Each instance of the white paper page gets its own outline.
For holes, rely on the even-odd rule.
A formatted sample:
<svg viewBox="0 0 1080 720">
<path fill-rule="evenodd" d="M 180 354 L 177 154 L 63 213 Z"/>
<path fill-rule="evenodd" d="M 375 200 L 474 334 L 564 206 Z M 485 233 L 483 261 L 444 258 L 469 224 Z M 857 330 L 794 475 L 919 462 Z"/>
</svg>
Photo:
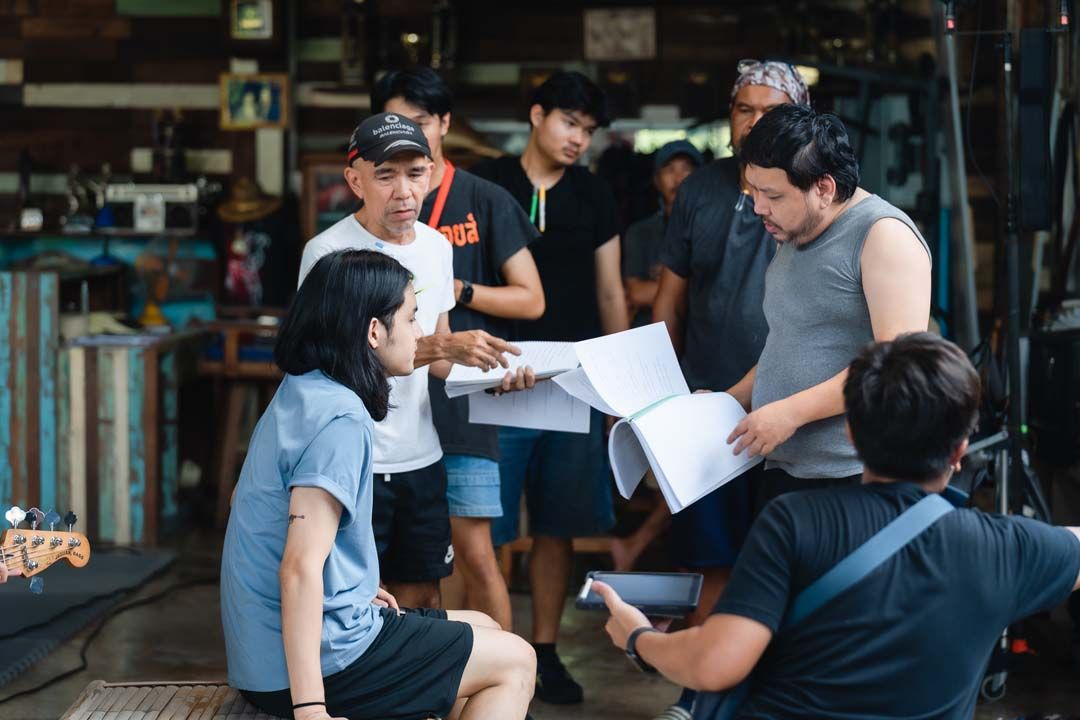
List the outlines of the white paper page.
<svg viewBox="0 0 1080 720">
<path fill-rule="evenodd" d="M 690 394 L 664 323 L 663 322 L 576 343 L 577 356 L 597 394 L 622 417 L 630 416 L 660 399 L 679 394 Z"/>
<path fill-rule="evenodd" d="M 583 368 L 579 368 L 554 377 L 552 381 L 560 386 L 569 394 L 605 414 L 618 417 L 618 413 L 604 402 L 590 382 Z"/>
<path fill-rule="evenodd" d="M 538 378 L 547 378 L 577 368 L 579 364 L 573 343 L 563 342 L 527 341 L 514 344 L 523 352 L 520 356 L 505 354 L 510 365 L 509 369 L 499 367 L 489 371 L 474 367 L 454 364 L 446 382 L 446 392 L 449 397 L 455 397 L 498 386 L 507 372 L 526 366 L 531 367 Z"/>
<path fill-rule="evenodd" d="M 649 468 L 649 461 L 631 425 L 624 419 L 615 424 L 609 436 L 609 457 L 618 490 L 624 498 L 629 499 Z"/>
<path fill-rule="evenodd" d="M 634 421 L 637 430 L 646 440 L 647 455 L 673 512 L 677 512 L 762 461 L 761 457 L 749 457 L 746 449 L 736 457 L 733 444 L 729 446 L 726 441 L 734 427 L 747 415 L 736 400 L 725 392 L 682 396 L 669 400 Z"/>
<path fill-rule="evenodd" d="M 643 452 L 646 456 L 649 466 L 653 471 L 658 486 L 670 510 L 674 514 L 679 512 L 685 508 L 672 488 L 658 461 L 651 451 L 640 427 L 636 425 L 632 426 Z"/>
<path fill-rule="evenodd" d="M 591 411 L 588 405 L 573 397 L 552 381 L 542 381 L 530 390 L 508 393 L 496 396 L 482 392 L 469 395 L 469 421 L 473 423 L 581 433 L 589 433 Z"/>
</svg>

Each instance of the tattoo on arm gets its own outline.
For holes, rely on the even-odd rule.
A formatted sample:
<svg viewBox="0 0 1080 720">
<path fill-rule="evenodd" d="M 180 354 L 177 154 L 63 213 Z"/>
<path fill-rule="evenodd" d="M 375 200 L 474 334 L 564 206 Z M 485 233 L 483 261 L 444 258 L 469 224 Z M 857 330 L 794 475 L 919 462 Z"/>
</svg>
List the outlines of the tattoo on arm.
<svg viewBox="0 0 1080 720">
<path fill-rule="evenodd" d="M 295 519 L 305 519 L 305 515 L 300 515 L 290 514 L 288 517 L 288 524 L 291 525 Z"/>
</svg>

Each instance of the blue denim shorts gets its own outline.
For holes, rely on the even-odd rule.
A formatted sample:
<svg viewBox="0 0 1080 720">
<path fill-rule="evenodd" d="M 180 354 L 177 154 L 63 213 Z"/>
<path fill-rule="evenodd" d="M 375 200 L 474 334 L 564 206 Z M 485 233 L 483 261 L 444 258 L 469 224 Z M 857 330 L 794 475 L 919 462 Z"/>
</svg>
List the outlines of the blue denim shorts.
<svg viewBox="0 0 1080 720">
<path fill-rule="evenodd" d="M 567 538 L 595 536 L 607 532 L 614 524 L 612 489 L 606 444 L 603 435 L 604 416 L 593 410 L 589 434 L 501 427 L 499 432 L 501 485 L 503 517 L 492 522 L 493 545 L 499 546 L 518 538 L 520 496 L 525 493 L 530 535 Z"/>
<path fill-rule="evenodd" d="M 487 458 L 465 455 L 447 455 L 443 458 L 448 478 L 447 495 L 450 517 L 498 518 L 504 515 L 500 497 L 500 470 L 498 462 Z"/>
</svg>

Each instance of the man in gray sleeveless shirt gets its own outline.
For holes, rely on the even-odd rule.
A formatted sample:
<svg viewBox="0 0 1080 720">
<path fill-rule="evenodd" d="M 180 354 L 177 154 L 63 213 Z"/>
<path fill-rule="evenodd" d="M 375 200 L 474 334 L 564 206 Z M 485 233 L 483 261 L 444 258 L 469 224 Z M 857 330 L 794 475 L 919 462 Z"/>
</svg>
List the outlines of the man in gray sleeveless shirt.
<svg viewBox="0 0 1080 720">
<path fill-rule="evenodd" d="M 755 126 L 739 149 L 756 212 L 779 246 L 766 274 L 763 308 L 769 331 L 758 364 L 729 391 L 750 413 L 728 439 L 738 452 L 747 447 L 766 458 L 766 471 L 756 493 L 758 509 L 774 497 L 792 490 L 859 482 L 863 467 L 845 431 L 842 390 L 848 365 L 869 342 L 891 340 L 901 333 L 927 330 L 931 285 L 931 260 L 928 246 L 911 219 L 899 209 L 858 187 L 858 164 L 842 122 L 832 114 L 819 114 L 806 106 L 784 105 L 770 111 Z"/>
</svg>

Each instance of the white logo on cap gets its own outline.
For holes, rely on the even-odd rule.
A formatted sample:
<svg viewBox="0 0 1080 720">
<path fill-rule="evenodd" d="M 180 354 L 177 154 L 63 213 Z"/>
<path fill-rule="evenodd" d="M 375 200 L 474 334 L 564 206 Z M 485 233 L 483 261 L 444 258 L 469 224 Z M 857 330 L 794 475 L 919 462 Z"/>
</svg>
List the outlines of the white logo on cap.
<svg viewBox="0 0 1080 720">
<path fill-rule="evenodd" d="M 389 150 L 397 146 L 406 145 L 415 147 L 420 148 L 421 146 L 417 143 L 410 140 L 397 140 L 387 146 L 384 150 Z"/>
<path fill-rule="evenodd" d="M 388 124 L 391 123 L 396 123 L 400 121 L 400 119 L 397 115 L 389 114 L 384 117 L 384 122 Z"/>
</svg>

